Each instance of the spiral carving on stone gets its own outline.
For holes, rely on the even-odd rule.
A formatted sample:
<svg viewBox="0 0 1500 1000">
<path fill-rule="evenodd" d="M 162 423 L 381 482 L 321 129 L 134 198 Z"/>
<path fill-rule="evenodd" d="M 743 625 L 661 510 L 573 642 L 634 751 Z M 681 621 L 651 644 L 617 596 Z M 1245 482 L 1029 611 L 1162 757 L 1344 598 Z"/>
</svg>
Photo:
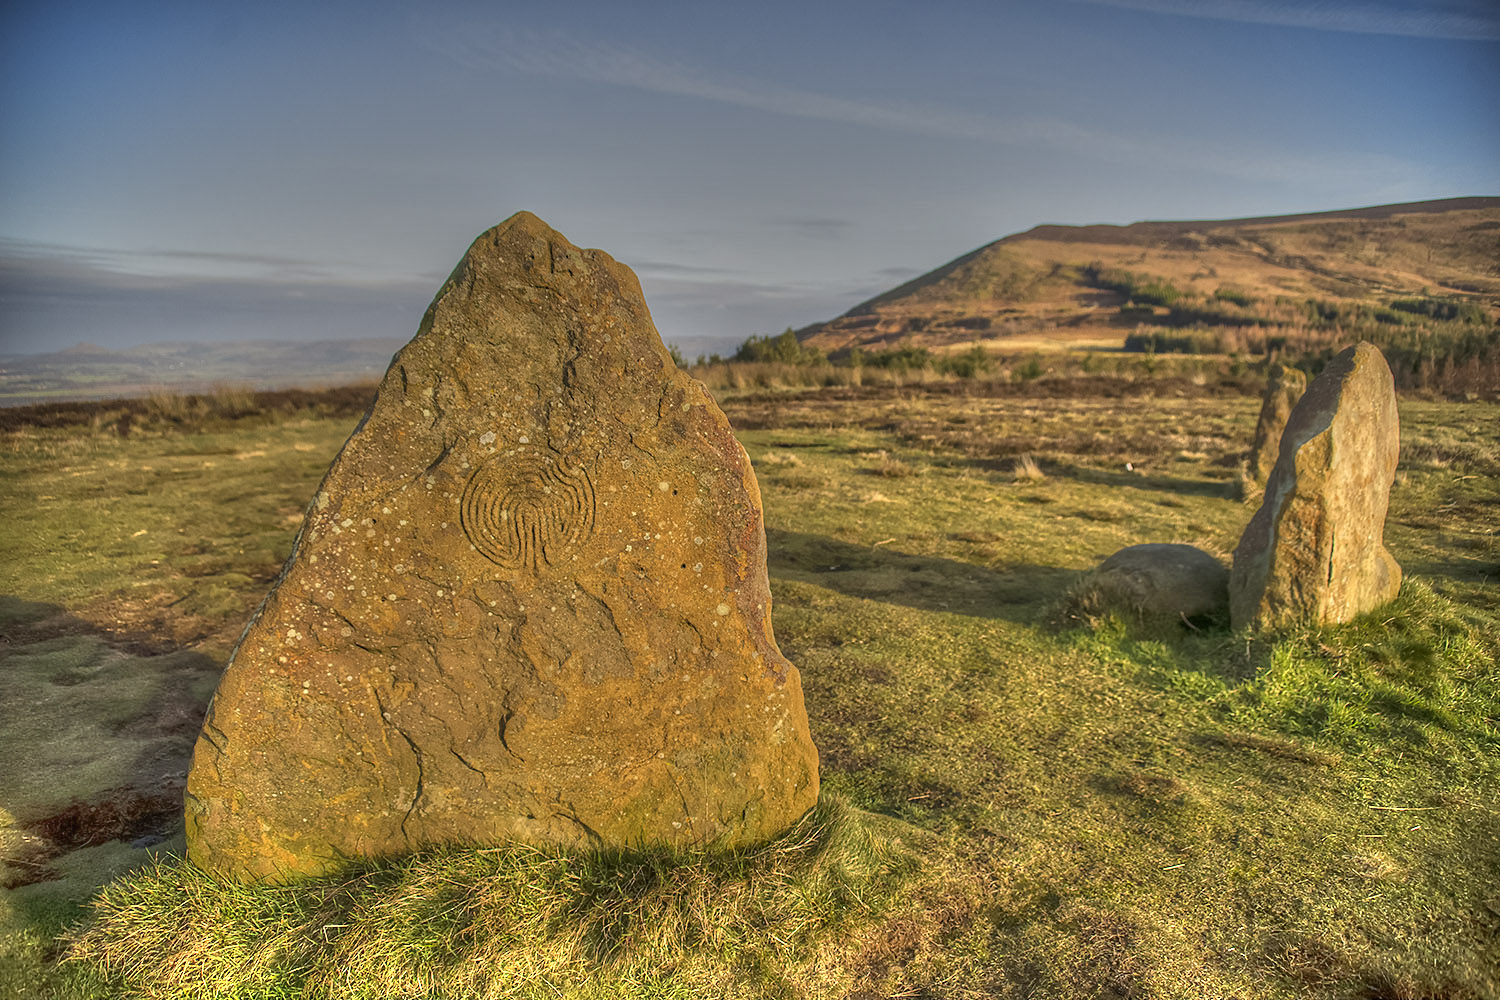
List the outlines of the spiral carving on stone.
<svg viewBox="0 0 1500 1000">
<path fill-rule="evenodd" d="M 591 481 L 583 466 L 547 455 L 525 452 L 484 464 L 471 475 L 461 498 L 460 520 L 467 537 L 479 552 L 505 569 L 539 571 L 542 565 L 555 563 L 565 549 L 588 538 L 594 527 L 595 497 Z"/>
</svg>

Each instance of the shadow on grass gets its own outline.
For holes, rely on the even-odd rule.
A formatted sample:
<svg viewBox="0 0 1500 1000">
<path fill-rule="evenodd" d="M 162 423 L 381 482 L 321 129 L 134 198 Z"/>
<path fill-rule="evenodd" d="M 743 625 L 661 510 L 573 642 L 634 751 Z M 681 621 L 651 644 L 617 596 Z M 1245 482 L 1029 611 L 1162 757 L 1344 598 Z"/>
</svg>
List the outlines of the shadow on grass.
<svg viewBox="0 0 1500 1000">
<path fill-rule="evenodd" d="M 1404 574 L 1408 577 L 1480 586 L 1472 587 L 1472 593 L 1466 593 L 1465 600 L 1490 610 L 1500 609 L 1500 589 L 1495 586 L 1500 580 L 1500 563 L 1484 554 L 1471 555 L 1449 551 L 1438 557 L 1423 558 L 1410 556 L 1400 560 Z"/>
<path fill-rule="evenodd" d="M 1045 605 L 1056 599 L 1079 574 L 1075 570 L 1030 564 L 1011 564 L 999 570 L 947 558 L 907 554 L 884 546 L 857 545 L 824 536 L 767 528 L 768 565 L 773 577 L 804 580 L 849 596 L 927 610 L 1001 619 L 1023 624 L 1035 623 Z"/>
<path fill-rule="evenodd" d="M 1239 486 L 1235 480 L 1215 479 L 1192 479 L 1144 472 L 1072 466 L 1055 470 L 1047 469 L 1050 475 L 1114 489 L 1123 488 L 1202 496 L 1224 499 L 1237 499 Z"/>
<path fill-rule="evenodd" d="M 5 890 L 56 880 L 78 881 L 86 854 L 139 852 L 177 836 L 182 827 L 182 791 L 192 750 L 220 664 L 197 651 L 181 649 L 159 655 L 133 655 L 96 626 L 71 615 L 59 606 L 0 594 L 0 741 L 27 750 L 8 777 L 0 778 L 0 804 L 14 819 L 0 876 Z"/>
<path fill-rule="evenodd" d="M 1236 478 L 1189 478 L 1148 472 L 1143 469 L 1104 468 L 1045 459 L 1036 462 L 1046 479 L 1065 480 L 1117 489 L 1126 489 L 1222 499 L 1239 500 L 1243 488 Z M 1029 451 L 1026 447 L 1018 444 L 1012 453 L 982 457 L 942 456 L 941 465 L 957 468 L 968 467 L 990 475 L 1011 476 L 1015 474 L 1018 459 Z"/>
</svg>

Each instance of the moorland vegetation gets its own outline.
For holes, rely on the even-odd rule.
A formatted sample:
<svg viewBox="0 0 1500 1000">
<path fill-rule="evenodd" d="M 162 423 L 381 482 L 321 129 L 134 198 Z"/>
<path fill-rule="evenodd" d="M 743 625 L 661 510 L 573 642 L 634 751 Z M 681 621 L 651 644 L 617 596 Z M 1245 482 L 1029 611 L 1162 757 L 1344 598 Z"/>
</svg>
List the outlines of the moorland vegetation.
<svg viewBox="0 0 1500 1000">
<path fill-rule="evenodd" d="M 1280 218 L 1191 222 L 1148 222 L 1125 226 L 1044 226 L 999 240 L 858 305 L 834 320 L 798 330 L 799 342 L 847 365 L 903 351 L 908 366 L 915 351 L 926 351 L 930 365 L 981 348 L 991 353 L 1016 354 L 1035 347 L 1121 347 L 1127 352 L 1178 353 L 1238 360 L 1274 355 L 1313 372 L 1347 344 L 1365 339 L 1383 350 L 1400 389 L 1489 394 L 1500 384 L 1500 198 L 1472 198 Z"/>
<path fill-rule="evenodd" d="M 182 863 L 180 813 L 164 807 L 230 646 L 287 555 L 307 498 L 368 401 L 369 389 L 294 397 L 243 393 L 8 411 L 0 436 L 3 579 L 0 725 L 22 765 L 2 780 L 6 886 L 0 908 L 0 991 L 13 996 L 284 997 L 837 997 L 1489 997 L 1500 994 L 1500 803 L 1500 610 L 1493 583 L 1500 547 L 1492 512 L 1500 497 L 1500 420 L 1492 403 L 1411 391 L 1401 397 L 1402 451 L 1385 538 L 1408 575 L 1395 603 L 1346 625 L 1236 635 L 1225 622 L 1159 623 L 1096 613 L 1068 597 L 1087 569 L 1124 544 L 1180 540 L 1225 555 L 1251 513 L 1237 491 L 1264 375 L 1256 358 L 986 352 L 984 370 L 938 372 L 930 365 L 757 362 L 702 365 L 756 467 L 765 505 L 776 636 L 801 671 L 826 794 L 822 805 L 783 839 L 743 853 L 555 852 L 492 846 L 356 864 L 335 876 L 282 887 L 234 887 Z"/>
</svg>

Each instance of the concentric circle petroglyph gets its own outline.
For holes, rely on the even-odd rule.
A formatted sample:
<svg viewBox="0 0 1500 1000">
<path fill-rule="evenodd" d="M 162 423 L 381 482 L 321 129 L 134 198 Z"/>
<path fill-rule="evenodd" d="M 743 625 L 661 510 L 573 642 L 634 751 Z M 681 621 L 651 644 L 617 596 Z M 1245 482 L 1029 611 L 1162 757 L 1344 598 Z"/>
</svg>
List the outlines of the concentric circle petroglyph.
<svg viewBox="0 0 1500 1000">
<path fill-rule="evenodd" d="M 484 464 L 472 474 L 461 497 L 461 525 L 476 550 L 505 569 L 539 571 L 543 565 L 556 563 L 564 550 L 588 538 L 594 528 L 595 492 L 585 468 L 567 459 L 528 451 Z"/>
</svg>

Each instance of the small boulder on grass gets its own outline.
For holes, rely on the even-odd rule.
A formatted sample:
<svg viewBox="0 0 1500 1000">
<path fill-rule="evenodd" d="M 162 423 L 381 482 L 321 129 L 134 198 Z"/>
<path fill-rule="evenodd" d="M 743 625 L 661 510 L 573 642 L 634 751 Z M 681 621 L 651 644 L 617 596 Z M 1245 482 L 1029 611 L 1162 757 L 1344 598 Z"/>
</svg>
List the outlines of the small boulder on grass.
<svg viewBox="0 0 1500 1000">
<path fill-rule="evenodd" d="M 1079 613 L 1090 615 L 1118 612 L 1146 618 L 1181 620 L 1227 616 L 1228 610 L 1229 571 L 1218 558 L 1196 547 L 1184 544 L 1153 543 L 1129 546 L 1108 557 L 1083 581 L 1073 595 L 1072 604 Z"/>
</svg>

